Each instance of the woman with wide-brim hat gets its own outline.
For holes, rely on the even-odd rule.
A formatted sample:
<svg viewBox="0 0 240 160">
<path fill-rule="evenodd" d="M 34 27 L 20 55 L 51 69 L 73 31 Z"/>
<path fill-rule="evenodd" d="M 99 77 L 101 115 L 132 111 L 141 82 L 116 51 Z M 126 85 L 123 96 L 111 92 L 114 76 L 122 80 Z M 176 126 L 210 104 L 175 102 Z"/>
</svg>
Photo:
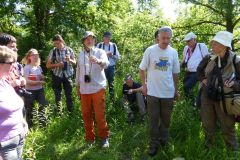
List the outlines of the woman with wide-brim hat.
<svg viewBox="0 0 240 160">
<path fill-rule="evenodd" d="M 240 74 L 236 74 L 240 72 L 240 59 L 237 55 L 235 59 L 234 57 L 235 53 L 232 52 L 231 42 L 233 37 L 232 33 L 225 31 L 221 31 L 216 33 L 214 37 L 211 41 L 212 54 L 204 58 L 199 65 L 197 70 L 198 78 L 202 83 L 201 106 L 200 111 L 202 123 L 203 130 L 205 135 L 205 146 L 208 148 L 212 146 L 214 142 L 214 137 L 217 120 L 219 120 L 224 141 L 228 149 L 237 150 L 238 146 L 236 134 L 235 129 L 235 116 L 226 114 L 220 107 L 220 103 L 222 99 L 222 92 L 221 86 L 223 86 L 224 92 L 236 91 L 240 91 Z M 234 62 L 237 69 L 234 69 L 233 64 Z M 233 79 L 231 81 L 228 79 Z"/>
</svg>

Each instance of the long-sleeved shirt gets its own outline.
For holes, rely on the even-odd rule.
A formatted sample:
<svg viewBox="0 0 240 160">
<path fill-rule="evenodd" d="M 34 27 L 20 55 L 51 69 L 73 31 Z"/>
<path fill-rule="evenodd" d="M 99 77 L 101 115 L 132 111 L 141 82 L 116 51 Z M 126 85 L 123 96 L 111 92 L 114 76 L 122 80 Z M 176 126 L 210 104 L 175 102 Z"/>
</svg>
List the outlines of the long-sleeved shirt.
<svg viewBox="0 0 240 160">
<path fill-rule="evenodd" d="M 77 63 L 76 76 L 76 82 L 77 86 L 80 86 L 80 93 L 83 94 L 90 94 L 98 92 L 101 89 L 106 87 L 106 79 L 104 71 L 104 67 L 105 68 L 108 66 L 109 62 L 106 54 L 104 50 L 97 48 L 93 48 L 89 53 L 85 51 L 81 51 L 79 55 Z M 92 54 L 94 56 L 97 58 L 101 61 L 101 64 L 95 64 L 90 63 L 89 58 Z M 90 77 L 91 81 L 88 83 L 87 84 L 84 80 L 84 76 L 87 75 Z"/>
</svg>

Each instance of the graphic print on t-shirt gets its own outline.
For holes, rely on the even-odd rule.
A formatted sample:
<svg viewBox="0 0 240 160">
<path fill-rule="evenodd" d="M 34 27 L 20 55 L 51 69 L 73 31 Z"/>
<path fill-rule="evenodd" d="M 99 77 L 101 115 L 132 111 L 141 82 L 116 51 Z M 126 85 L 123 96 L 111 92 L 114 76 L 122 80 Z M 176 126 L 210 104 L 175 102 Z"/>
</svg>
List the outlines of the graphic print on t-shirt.
<svg viewBox="0 0 240 160">
<path fill-rule="evenodd" d="M 155 65 L 155 70 L 166 71 L 168 70 L 168 66 L 170 66 L 169 59 L 168 57 L 159 57 L 159 60 L 158 61 L 154 61 Z"/>
</svg>

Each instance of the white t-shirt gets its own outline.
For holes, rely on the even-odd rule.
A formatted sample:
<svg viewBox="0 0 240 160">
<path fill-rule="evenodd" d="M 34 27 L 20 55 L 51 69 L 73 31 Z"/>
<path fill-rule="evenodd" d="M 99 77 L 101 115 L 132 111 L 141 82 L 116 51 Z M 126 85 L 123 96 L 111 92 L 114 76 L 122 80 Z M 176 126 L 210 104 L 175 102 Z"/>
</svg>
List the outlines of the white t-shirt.
<svg viewBox="0 0 240 160">
<path fill-rule="evenodd" d="M 100 90 L 106 87 L 106 79 L 104 71 L 104 67 L 108 67 L 107 66 L 109 63 L 107 56 L 104 50 L 96 48 L 93 48 L 92 52 L 90 53 L 84 52 L 86 51 L 81 51 L 79 55 L 77 63 L 76 76 L 76 84 L 79 85 L 80 85 L 80 93 L 83 94 L 91 94 L 96 93 Z M 98 64 L 91 64 L 89 61 L 89 55 L 93 55 L 95 56 L 102 61 L 102 62 L 107 65 L 103 66 Z M 84 75 L 89 75 L 91 79 L 91 82 L 89 83 L 85 83 L 84 79 Z"/>
<path fill-rule="evenodd" d="M 197 70 L 197 68 L 203 57 L 204 57 L 208 54 L 209 54 L 207 46 L 203 43 L 197 43 L 196 47 L 189 60 L 188 59 L 187 67 L 187 71 L 192 72 L 196 72 Z M 185 61 L 186 63 L 188 58 L 188 54 L 187 52 L 189 47 L 187 46 L 185 46 L 183 52 L 184 63 Z"/>
<path fill-rule="evenodd" d="M 160 98 L 173 98 L 174 96 L 175 90 L 173 78 L 173 74 L 176 74 L 180 72 L 180 68 L 177 51 L 170 46 L 169 45 L 166 49 L 162 49 L 157 45 L 159 44 L 155 44 L 146 49 L 143 58 L 139 67 L 142 70 L 146 70 L 147 72 L 147 89 L 148 89 L 147 93 L 148 95 Z"/>
</svg>

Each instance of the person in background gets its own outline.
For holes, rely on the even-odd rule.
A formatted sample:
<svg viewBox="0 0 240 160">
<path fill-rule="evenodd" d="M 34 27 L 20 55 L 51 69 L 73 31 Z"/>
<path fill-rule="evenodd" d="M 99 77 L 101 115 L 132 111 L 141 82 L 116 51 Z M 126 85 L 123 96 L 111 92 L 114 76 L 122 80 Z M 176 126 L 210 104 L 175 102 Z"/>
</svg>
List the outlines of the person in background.
<svg viewBox="0 0 240 160">
<path fill-rule="evenodd" d="M 21 96 L 24 94 L 24 89 L 23 87 L 25 86 L 26 82 L 25 78 L 23 76 L 23 68 L 21 64 L 20 64 L 16 61 L 17 62 L 13 64 L 10 71 L 9 76 L 6 77 L 9 82 L 14 88 L 17 93 Z M 11 35 L 4 33 L 0 33 L 0 45 L 5 46 L 12 50 L 13 50 L 16 54 L 18 50 L 17 47 L 16 38 Z"/>
<path fill-rule="evenodd" d="M 146 106 L 144 101 L 145 97 L 142 94 L 142 87 L 140 83 L 137 83 L 133 81 L 132 75 L 128 74 L 127 74 L 124 80 L 125 80 L 125 83 L 123 85 L 123 99 L 122 97 L 123 105 L 125 110 L 128 115 L 128 122 L 133 122 L 135 118 L 137 112 L 138 110 L 141 116 L 141 120 L 143 121 L 146 113 Z"/>
<path fill-rule="evenodd" d="M 107 54 L 109 62 L 110 62 L 108 66 L 105 70 L 105 74 L 108 82 L 110 98 L 113 100 L 114 100 L 114 82 L 115 70 L 115 66 L 118 59 L 119 61 L 120 55 L 116 44 L 111 42 L 110 41 L 112 37 L 112 34 L 109 32 L 105 32 L 103 35 L 103 42 L 97 44 L 97 48 L 103 49 Z"/>
<path fill-rule="evenodd" d="M 155 34 L 154 32 L 155 43 L 158 44 L 159 43 L 158 30 L 160 29 L 156 30 Z"/>
<path fill-rule="evenodd" d="M 240 91 L 240 59 L 237 55 L 234 62 L 233 56 L 236 54 L 231 51 L 231 44 L 233 37 L 232 33 L 225 31 L 218 31 L 211 41 L 211 46 L 213 54 L 205 57 L 200 63 L 197 69 L 197 73 L 198 79 L 203 83 L 202 87 L 201 104 L 200 111 L 202 126 L 205 136 L 205 148 L 211 148 L 214 144 L 214 139 L 215 131 L 217 124 L 217 120 L 219 120 L 224 141 L 228 149 L 238 151 L 238 144 L 236 132 L 235 127 L 235 119 L 234 115 L 229 115 L 225 113 L 221 110 L 220 104 L 222 100 L 222 94 L 221 90 L 227 93 L 229 93 L 233 91 L 238 92 Z M 222 82 L 223 89 L 219 90 L 220 87 Z M 217 79 L 214 77 L 218 77 L 220 76 L 222 77 Z M 236 65 L 234 70 L 234 64 Z M 221 78 L 223 80 L 217 80 Z"/>
<path fill-rule="evenodd" d="M 106 52 L 101 49 L 95 48 L 94 45 L 95 41 L 95 37 L 94 33 L 90 31 L 86 31 L 82 39 L 82 41 L 84 48 L 80 53 L 78 59 L 76 73 L 76 77 L 77 93 L 80 98 L 81 105 L 81 109 L 84 126 L 86 134 L 86 140 L 88 145 L 91 146 L 95 143 L 94 122 L 94 116 L 97 124 L 98 135 L 102 142 L 102 147 L 105 148 L 109 147 L 109 140 L 108 142 L 109 134 L 109 128 L 105 116 L 105 96 L 106 78 L 104 73 L 104 69 L 108 66 L 109 63 Z"/>
<path fill-rule="evenodd" d="M 22 61 L 23 64 L 25 64 L 24 69 L 24 76 L 26 80 L 27 81 L 26 86 L 27 91 L 31 92 L 33 96 L 29 97 L 24 97 L 24 100 L 27 113 L 27 121 L 30 128 L 33 124 L 32 119 L 33 121 L 33 113 L 34 103 L 35 101 L 39 103 L 39 109 L 38 114 L 39 112 L 38 118 L 40 121 L 40 123 L 43 127 L 45 124 L 45 108 L 47 104 L 46 98 L 45 97 L 44 90 L 43 86 L 45 82 L 45 78 L 43 74 L 41 73 L 43 72 L 40 66 L 40 60 L 38 51 L 35 49 L 30 49 L 25 56 Z"/>
<path fill-rule="evenodd" d="M 184 47 L 183 54 L 183 58 L 181 64 L 182 68 L 184 68 L 185 72 L 183 83 L 185 96 L 189 98 L 191 101 L 192 105 L 194 105 L 195 100 L 195 96 L 193 92 L 193 90 L 198 81 L 197 76 L 197 72 L 196 74 L 197 68 L 200 62 L 205 56 L 209 54 L 207 46 L 203 43 L 197 43 L 196 39 L 197 37 L 193 32 L 189 32 L 191 33 L 186 34 L 184 40 L 185 41 L 187 45 Z"/>
<path fill-rule="evenodd" d="M 11 85 L 6 79 L 9 75 L 13 64 L 17 61 L 17 54 L 10 49 L 5 46 L 0 46 L 0 159 L 7 160 L 19 160 L 22 158 L 22 154 L 24 141 L 25 136 L 28 131 L 28 127 L 26 122 L 23 117 L 22 110 L 24 105 L 23 101 L 19 95 L 15 91 Z"/>
<path fill-rule="evenodd" d="M 54 91 L 55 97 L 55 101 L 58 108 L 59 108 L 61 103 L 61 99 L 62 85 L 64 90 L 66 98 L 66 102 L 68 110 L 71 114 L 73 111 L 73 102 L 72 89 L 73 85 L 72 80 L 74 73 L 73 67 L 76 63 L 75 56 L 73 50 L 69 47 L 65 46 L 65 43 L 61 35 L 58 34 L 53 37 L 52 42 L 53 40 L 54 47 L 50 52 L 47 62 L 46 66 L 47 68 L 52 70 L 52 87 Z"/>
<path fill-rule="evenodd" d="M 142 83 L 142 89 L 143 95 L 147 96 L 147 106 L 149 118 L 150 136 L 149 150 L 148 153 L 151 156 L 156 156 L 159 145 L 164 146 L 168 145 L 169 137 L 169 131 L 171 115 L 173 107 L 174 98 L 178 99 L 179 95 L 178 88 L 178 73 L 180 72 L 180 68 L 177 51 L 170 46 L 170 42 L 173 35 L 173 30 L 169 27 L 165 26 L 158 30 L 159 43 L 151 46 L 146 49 L 139 67 L 140 69 L 140 76 Z"/>
</svg>

